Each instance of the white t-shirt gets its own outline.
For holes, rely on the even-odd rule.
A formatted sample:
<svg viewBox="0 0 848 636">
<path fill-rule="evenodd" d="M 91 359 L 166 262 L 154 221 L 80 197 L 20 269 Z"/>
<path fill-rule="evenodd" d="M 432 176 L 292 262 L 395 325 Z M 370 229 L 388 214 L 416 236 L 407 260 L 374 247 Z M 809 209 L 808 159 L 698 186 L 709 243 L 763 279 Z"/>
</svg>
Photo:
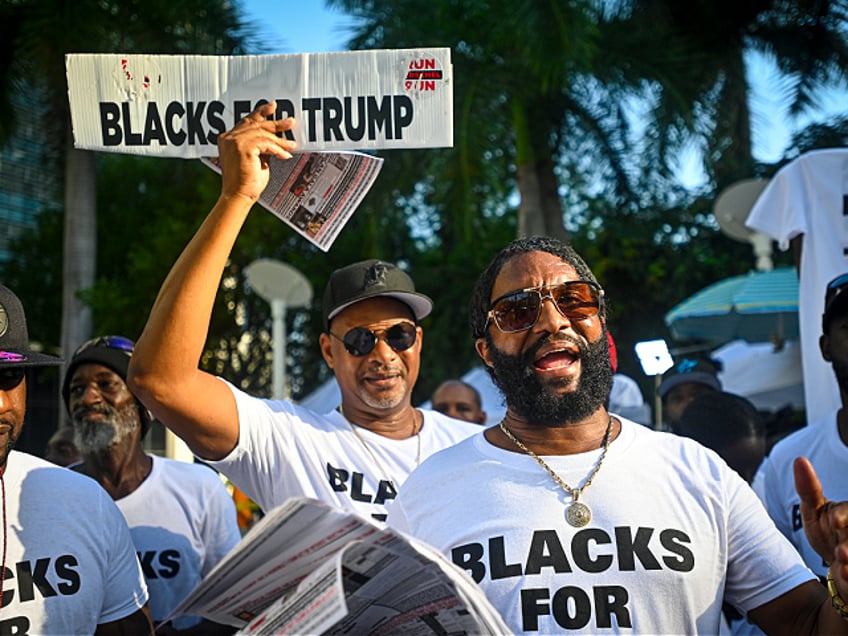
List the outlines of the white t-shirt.
<svg viewBox="0 0 848 636">
<path fill-rule="evenodd" d="M 838 387 L 829 364 L 822 359 L 818 345 L 826 286 L 833 278 L 848 271 L 848 211 L 845 197 L 848 193 L 848 148 L 810 151 L 788 164 L 775 174 L 757 200 L 746 222 L 748 226 L 775 239 L 783 250 L 787 250 L 791 239 L 803 234 L 803 245 L 800 269 L 799 318 L 807 422 L 811 423 L 822 419 L 840 405 Z"/>
<path fill-rule="evenodd" d="M 25 453 L 11 450 L 3 478 L 5 489 L 4 517 L 6 549 L 0 630 L 4 634 L 93 634 L 98 624 L 119 620 L 137 612 L 147 601 L 147 591 L 126 522 L 109 495 L 95 482 L 89 478 Z"/>
<path fill-rule="evenodd" d="M 151 615 L 155 623 L 165 620 L 173 609 L 241 539 L 234 503 L 218 475 L 209 467 L 153 456 L 152 471 L 135 491 L 116 501 L 128 524 L 149 590 Z M 201 621 L 200 617 L 185 616 L 174 619 L 173 626 L 183 630 Z"/>
<path fill-rule="evenodd" d="M 267 512 L 292 497 L 301 496 L 313 498 L 384 521 L 386 514 L 385 503 L 397 496 L 393 485 L 399 488 L 411 471 L 432 454 L 481 431 L 479 425 L 451 418 L 437 412 L 420 409 L 424 419 L 419 435 L 401 440 L 391 439 L 360 427 L 355 428 L 337 411 L 321 415 L 289 402 L 255 398 L 229 385 L 236 399 L 239 418 L 239 440 L 235 449 L 223 460 L 207 462 L 230 479 L 232 483 Z"/>
<path fill-rule="evenodd" d="M 565 521 L 565 510 L 571 499 L 531 456 L 495 448 L 480 434 L 431 458 L 410 476 L 390 508 L 388 524 L 429 543 L 473 576 L 515 634 L 610 633 L 665 634 L 718 634 L 723 598 L 746 612 L 813 578 L 791 545 L 776 529 L 751 489 L 718 455 L 694 441 L 623 420 L 621 434 L 611 444 L 604 462 L 580 500 L 591 508 L 593 518 L 587 526 L 575 529 Z M 600 449 L 589 453 L 542 458 L 568 485 L 582 484 L 600 457 Z"/>
<path fill-rule="evenodd" d="M 807 457 L 811 462 L 821 482 L 825 496 L 832 501 L 842 501 L 848 499 L 848 480 L 845 475 L 848 464 L 848 448 L 839 437 L 836 419 L 836 410 L 830 416 L 796 431 L 779 441 L 771 450 L 762 480 L 762 485 L 766 507 L 776 526 L 793 544 L 801 554 L 808 567 L 824 580 L 827 573 L 827 567 L 820 556 L 810 546 L 805 535 L 800 516 L 800 499 L 795 490 L 794 484 L 793 461 L 800 456 Z"/>
</svg>

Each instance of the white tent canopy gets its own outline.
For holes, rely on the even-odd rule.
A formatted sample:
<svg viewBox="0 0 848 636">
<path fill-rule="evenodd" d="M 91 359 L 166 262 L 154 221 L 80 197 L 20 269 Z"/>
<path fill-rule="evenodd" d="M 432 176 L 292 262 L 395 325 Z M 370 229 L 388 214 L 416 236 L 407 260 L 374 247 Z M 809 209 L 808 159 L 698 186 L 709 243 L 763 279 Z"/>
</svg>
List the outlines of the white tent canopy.
<svg viewBox="0 0 848 636">
<path fill-rule="evenodd" d="M 748 399 L 760 410 L 776 411 L 788 405 L 796 409 L 804 408 L 803 378 L 800 346 L 797 340 L 786 340 L 781 350 L 776 351 L 771 343 L 750 343 L 737 339 L 713 351 L 712 357 L 720 361 L 724 367 L 718 375 L 724 391 L 744 396 Z"/>
</svg>

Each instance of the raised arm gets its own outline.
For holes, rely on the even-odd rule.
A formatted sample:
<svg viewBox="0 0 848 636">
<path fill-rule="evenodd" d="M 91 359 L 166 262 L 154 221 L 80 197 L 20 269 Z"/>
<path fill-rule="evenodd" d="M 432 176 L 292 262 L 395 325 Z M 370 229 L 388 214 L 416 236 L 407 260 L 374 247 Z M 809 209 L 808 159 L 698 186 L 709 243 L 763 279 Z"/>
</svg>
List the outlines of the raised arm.
<svg viewBox="0 0 848 636">
<path fill-rule="evenodd" d="M 199 369 L 198 365 L 207 336 L 212 309 L 222 274 L 233 245 L 250 210 L 268 183 L 269 173 L 266 157 L 289 159 L 295 144 L 276 134 L 291 129 L 294 120 L 268 121 L 276 106 L 272 102 L 259 108 L 242 120 L 231 130 L 219 136 L 218 144 L 222 173 L 222 190 L 219 199 L 174 265 L 163 283 L 144 330 L 134 349 L 127 380 L 134 394 L 200 458 L 220 459 L 233 449 L 238 440 L 239 427 L 235 402 L 230 390 L 215 377 Z"/>
</svg>

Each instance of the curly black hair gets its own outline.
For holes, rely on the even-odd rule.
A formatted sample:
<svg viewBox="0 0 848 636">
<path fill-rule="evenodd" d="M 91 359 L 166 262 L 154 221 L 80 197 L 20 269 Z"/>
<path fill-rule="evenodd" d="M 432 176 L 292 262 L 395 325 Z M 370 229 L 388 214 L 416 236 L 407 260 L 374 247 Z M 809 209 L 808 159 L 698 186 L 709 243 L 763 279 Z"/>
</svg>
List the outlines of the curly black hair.
<svg viewBox="0 0 848 636">
<path fill-rule="evenodd" d="M 469 305 L 469 320 L 473 339 L 484 337 L 491 297 L 491 293 L 494 283 L 505 263 L 516 256 L 536 251 L 546 252 L 558 257 L 574 268 L 581 279 L 598 283 L 590 268 L 571 245 L 554 238 L 542 236 L 518 237 L 498 252 L 477 280 L 472 292 Z M 602 319 L 604 310 L 602 306 Z"/>
</svg>

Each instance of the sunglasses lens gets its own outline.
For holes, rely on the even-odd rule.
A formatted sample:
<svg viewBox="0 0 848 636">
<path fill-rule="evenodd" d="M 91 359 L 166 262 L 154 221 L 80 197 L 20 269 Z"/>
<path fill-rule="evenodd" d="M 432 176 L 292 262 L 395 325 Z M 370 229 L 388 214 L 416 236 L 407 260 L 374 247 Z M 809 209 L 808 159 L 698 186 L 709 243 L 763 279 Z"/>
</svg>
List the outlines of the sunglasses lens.
<svg viewBox="0 0 848 636">
<path fill-rule="evenodd" d="M 834 290 L 843 286 L 848 285 L 848 273 L 842 275 L 831 281 L 828 285 L 828 290 Z"/>
<path fill-rule="evenodd" d="M 370 330 L 363 327 L 355 327 L 350 330 L 344 335 L 343 342 L 346 349 L 351 355 L 359 357 L 366 355 L 372 351 L 377 342 L 376 334 Z"/>
<path fill-rule="evenodd" d="M 407 350 L 415 343 L 417 334 L 415 326 L 410 323 L 398 323 L 387 330 L 385 334 L 386 341 L 393 350 L 397 352 L 401 352 Z"/>
<path fill-rule="evenodd" d="M 354 327 L 345 334 L 342 341 L 346 349 L 351 355 L 359 357 L 369 354 L 374 348 L 379 340 L 376 333 L 364 327 Z M 397 352 L 405 351 L 413 345 L 417 336 L 416 328 L 414 324 L 402 322 L 394 325 L 386 330 L 383 337 L 392 349 Z"/>
<path fill-rule="evenodd" d="M 11 390 L 20 384 L 24 377 L 25 373 L 24 369 L 2 369 L 0 372 L 0 390 Z"/>
<path fill-rule="evenodd" d="M 134 349 L 134 342 L 128 338 L 120 336 L 101 336 L 89 340 L 78 347 L 74 354 L 75 355 L 79 354 L 92 347 L 106 347 L 120 350 L 132 353 Z"/>
<path fill-rule="evenodd" d="M 582 281 L 572 281 L 556 285 L 511 293 L 499 299 L 492 307 L 491 314 L 500 330 L 507 333 L 519 332 L 531 328 L 539 318 L 542 298 L 551 298 L 562 315 L 572 320 L 582 320 L 597 315 L 600 309 L 601 299 L 600 289 L 590 283 Z"/>
<path fill-rule="evenodd" d="M 540 306 L 540 297 L 538 293 L 532 292 L 517 292 L 499 300 L 492 308 L 492 313 L 499 328 L 503 331 L 509 333 L 525 330 L 531 327 L 538 318 Z"/>
<path fill-rule="evenodd" d="M 600 303 L 599 292 L 594 286 L 583 282 L 573 282 L 551 289 L 551 294 L 562 314 L 570 319 L 582 320 L 596 315 L 599 311 Z"/>
</svg>

